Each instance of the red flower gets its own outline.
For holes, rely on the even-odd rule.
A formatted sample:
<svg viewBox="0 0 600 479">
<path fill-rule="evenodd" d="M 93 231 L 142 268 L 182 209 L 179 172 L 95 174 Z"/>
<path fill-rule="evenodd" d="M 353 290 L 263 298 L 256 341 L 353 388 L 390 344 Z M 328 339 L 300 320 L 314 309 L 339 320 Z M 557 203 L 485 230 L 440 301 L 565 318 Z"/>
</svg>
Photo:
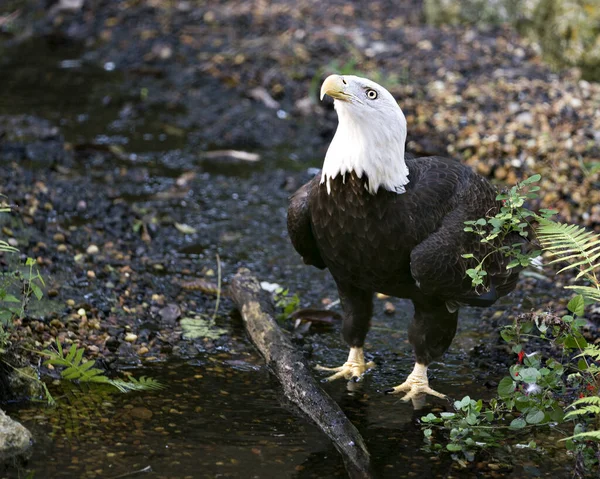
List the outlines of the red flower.
<svg viewBox="0 0 600 479">
<path fill-rule="evenodd" d="M 589 392 L 593 392 L 595 389 L 595 387 L 593 385 L 589 384 L 586 387 L 586 388 Z"/>
<path fill-rule="evenodd" d="M 515 372 L 515 377 L 519 376 L 519 373 L 517 372 Z"/>
<path fill-rule="evenodd" d="M 580 399 L 585 397 L 586 396 L 582 393 L 580 393 L 579 396 Z"/>
<path fill-rule="evenodd" d="M 522 363 L 523 359 L 525 355 L 524 351 L 520 351 L 518 354 L 518 362 L 521 363 Z"/>
</svg>

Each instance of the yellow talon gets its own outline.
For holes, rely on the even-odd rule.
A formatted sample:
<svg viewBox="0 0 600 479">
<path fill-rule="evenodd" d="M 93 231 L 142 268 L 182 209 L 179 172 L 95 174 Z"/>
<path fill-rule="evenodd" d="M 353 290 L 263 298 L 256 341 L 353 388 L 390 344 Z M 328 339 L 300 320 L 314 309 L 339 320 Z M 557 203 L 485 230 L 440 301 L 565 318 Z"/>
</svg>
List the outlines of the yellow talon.
<svg viewBox="0 0 600 479">
<path fill-rule="evenodd" d="M 375 367 L 375 363 L 371 361 L 372 362 L 365 363 L 363 349 L 355 347 L 350 349 L 350 353 L 348 359 L 342 366 L 331 368 L 318 365 L 314 367 L 317 370 L 334 372 L 334 374 L 324 379 L 327 381 L 333 381 L 337 379 L 344 378 L 348 380 L 356 378 L 356 380 L 360 380 L 366 371 Z"/>
<path fill-rule="evenodd" d="M 424 406 L 426 395 L 431 395 L 439 398 L 446 399 L 447 396 L 432 389 L 428 384 L 427 371 L 427 366 L 422 364 L 416 363 L 413 370 L 404 383 L 397 386 L 386 391 L 386 394 L 397 394 L 403 392 L 407 393 L 401 398 L 404 402 L 411 400 L 415 409 L 419 409 Z"/>
</svg>

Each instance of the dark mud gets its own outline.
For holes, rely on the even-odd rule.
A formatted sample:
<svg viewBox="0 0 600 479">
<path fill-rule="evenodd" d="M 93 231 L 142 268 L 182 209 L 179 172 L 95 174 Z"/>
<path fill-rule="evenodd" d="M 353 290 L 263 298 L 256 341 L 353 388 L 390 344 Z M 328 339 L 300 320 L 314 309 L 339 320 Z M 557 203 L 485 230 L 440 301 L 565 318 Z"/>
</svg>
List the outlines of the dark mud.
<svg viewBox="0 0 600 479">
<path fill-rule="evenodd" d="M 227 332 L 216 339 L 183 339 L 180 319 L 213 312 L 215 294 L 182 288 L 182 283 L 201 278 L 215 285 L 218 253 L 226 282 L 241 265 L 249 268 L 262 280 L 280 284 L 299 294 L 303 306 L 320 307 L 337 296 L 328 274 L 304 266 L 288 241 L 285 225 L 286 198 L 319 168 L 336 123 L 331 105 L 319 106 L 315 91 L 325 72 L 358 70 L 386 84 L 398 97 L 409 121 L 409 149 L 418 153 L 447 153 L 447 144 L 457 145 L 452 152 L 490 177 L 507 183 L 536 171 L 555 171 L 559 178 L 542 202 L 594 228 L 600 224 L 600 210 L 594 210 L 598 178 L 574 167 L 581 157 L 589 167 L 597 156 L 597 147 L 588 141 L 600 127 L 591 114 L 600 97 L 597 85 L 579 83 L 576 72 L 553 74 L 538 59 L 534 50 L 511 31 L 500 29 L 485 32 L 438 29 L 422 25 L 419 2 L 372 2 L 368 8 L 350 4 L 257 4 L 246 2 L 86 2 L 83 8 L 69 13 L 18 1 L 2 7 L 0 15 L 20 7 L 19 16 L 0 40 L 0 192 L 19 208 L 0 220 L 23 256 L 35 257 L 47 284 L 45 301 L 31 306 L 15 335 L 33 338 L 35 348 L 46 347 L 54 338 L 81 346 L 110 373 L 130 369 L 162 380 L 168 387 L 164 392 L 124 395 L 66 393 L 65 407 L 14 405 L 8 411 L 32 429 L 37 441 L 30 458 L 4 465 L 3 476 L 20 477 L 35 469 L 35 477 L 115 477 L 151 466 L 157 477 L 331 477 L 345 474 L 339 456 L 318 432 L 284 408 L 227 298 L 222 300 L 215 324 Z M 326 386 L 364 435 L 381 477 L 449 477 L 460 474 L 449 461 L 421 453 L 422 436 L 410 407 L 379 392 L 400 382 L 413 365 L 405 334 L 411 311 L 406 302 L 395 300 L 396 314 L 384 315 L 384 301 L 379 299 L 367 349 L 379 366 L 357 392 L 346 392 L 343 383 Z M 488 311 L 464 310 L 459 334 L 443 363 L 432 368 L 434 387 L 454 397 L 492 395 L 502 366 L 515 360 L 498 343 L 497 329 L 515 315 L 533 308 L 564 308 L 559 284 L 526 277 L 512 296 Z M 514 457 L 484 455 L 468 475 L 568 476 L 569 462 L 558 447 L 550 458 L 519 450 Z M 313 363 L 337 365 L 348 353 L 336 327 L 297 335 L 296 340 Z M 208 158 L 203 153 L 228 148 L 260 154 L 259 162 L 240 161 L 226 155 Z M 533 145 L 547 104 L 549 121 L 562 135 L 543 135 L 545 145 Z M 0 258 L 0 266 L 10 268 L 9 259 Z M 582 97 L 586 107 L 573 108 Z M 103 398 L 90 406 L 90 397 Z"/>
</svg>

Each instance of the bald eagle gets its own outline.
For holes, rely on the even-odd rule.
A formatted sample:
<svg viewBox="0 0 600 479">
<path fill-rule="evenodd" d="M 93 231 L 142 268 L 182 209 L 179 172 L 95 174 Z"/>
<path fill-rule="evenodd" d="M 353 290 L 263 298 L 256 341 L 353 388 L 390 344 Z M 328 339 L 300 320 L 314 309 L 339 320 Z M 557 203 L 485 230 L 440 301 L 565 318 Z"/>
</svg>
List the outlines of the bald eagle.
<svg viewBox="0 0 600 479">
<path fill-rule="evenodd" d="M 447 350 L 456 332 L 459 305 L 488 306 L 514 289 L 518 276 L 518 269 L 505 269 L 511 259 L 481 243 L 478 236 L 464 231 L 464 222 L 495 214 L 500 206 L 495 189 L 488 181 L 457 161 L 440 157 L 408 158 L 405 154 L 407 127 L 404 115 L 393 96 L 379 84 L 364 78 L 346 75 L 331 75 L 322 83 L 321 94 L 333 97 L 339 123 L 326 155 L 321 173 L 291 196 L 288 211 L 288 230 L 293 245 L 306 264 L 328 269 L 336 282 L 344 315 L 342 333 L 350 349 L 349 357 L 341 367 L 320 369 L 334 371 L 328 380 L 340 378 L 358 380 L 375 364 L 365 361 L 363 347 L 373 313 L 373 296 L 375 292 L 411 300 L 414 305 L 414 318 L 408 330 L 408 338 L 413 348 L 416 361 L 414 368 L 403 383 L 385 392 L 392 394 L 406 393 L 402 400 L 423 400 L 426 394 L 444 398 L 442 394 L 429 387 L 427 367 Z M 480 258 L 486 256 L 487 286 L 485 291 L 476 291 L 465 271 L 473 266 L 472 259 L 462 258 L 469 252 Z M 512 244 L 524 240 L 518 236 L 505 240 Z"/>
</svg>

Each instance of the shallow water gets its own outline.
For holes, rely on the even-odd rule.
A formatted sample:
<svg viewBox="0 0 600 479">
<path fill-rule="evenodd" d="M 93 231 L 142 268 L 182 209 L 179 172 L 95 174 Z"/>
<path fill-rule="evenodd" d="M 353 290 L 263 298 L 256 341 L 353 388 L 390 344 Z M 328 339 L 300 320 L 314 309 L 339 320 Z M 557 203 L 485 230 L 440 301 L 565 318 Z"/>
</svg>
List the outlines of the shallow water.
<svg viewBox="0 0 600 479">
<path fill-rule="evenodd" d="M 24 477 L 27 472 L 35 470 L 35 478 L 116 477 L 150 467 L 153 477 L 345 477 L 341 458 L 322 433 L 283 405 L 277 386 L 255 353 L 223 351 L 212 355 L 200 354 L 192 360 L 155 364 L 132 372 L 160 380 L 166 387 L 163 391 L 125 394 L 81 394 L 59 399 L 60 389 L 55 392 L 60 401 L 57 408 L 31 405 L 9 407 L 7 412 L 31 429 L 36 439 L 30 460 L 4 464 L 4 477 Z M 416 421 L 421 415 L 395 397 L 383 395 L 382 390 L 401 381 L 412 366 L 410 347 L 404 339 L 408 317 L 401 313 L 394 318 L 377 317 L 367 345 L 379 366 L 351 393 L 343 382 L 324 385 L 364 436 L 378 477 L 445 477 L 455 474 L 465 477 L 478 476 L 474 470 L 467 473 L 454 470 L 449 459 L 441 459 L 422 451 L 422 433 Z M 475 316 L 463 315 L 461 331 L 444 362 L 431 367 L 432 386 L 457 398 L 467 394 L 477 397 L 490 395 L 479 372 L 474 371 L 461 346 L 476 339 L 470 329 Z M 521 477 L 562 476 L 554 460 L 529 452 L 515 452 L 518 465 L 505 473 Z M 339 364 L 347 353 L 336 331 L 312 336 L 309 341 L 315 351 L 311 363 Z M 443 401 L 435 400 L 433 404 L 446 407 Z M 398 331 L 390 335 L 389 327 Z"/>
<path fill-rule="evenodd" d="M 66 140 L 90 149 L 69 173 L 75 179 L 87 176 L 141 210 L 148 207 L 199 229 L 197 235 L 166 240 L 163 262 L 169 275 L 169 257 L 191 262 L 212 258 L 219 251 L 226 276 L 241 266 L 249 266 L 260 278 L 280 283 L 299 293 L 304 302 L 316 304 L 323 297 L 335 298 L 335 287 L 327 274 L 304 266 L 293 252 L 285 233 L 285 207 L 288 191 L 280 187 L 290 176 L 310 165 L 296 162 L 292 153 L 283 148 L 275 152 L 264 152 L 261 164 L 203 162 L 187 147 L 188 131 L 166 127 L 154 108 L 136 108 L 141 99 L 132 93 L 124 74 L 81 60 L 82 46 L 49 46 L 34 40 L 0 59 L 1 115 L 35 114 L 60 126 Z M 240 338 L 239 347 L 225 346 L 217 353 L 200 352 L 188 360 L 146 364 L 144 369 L 131 372 L 156 378 L 167 387 L 162 391 L 130 394 L 80 394 L 71 391 L 53 410 L 42 405 L 8 405 L 7 412 L 33 430 L 36 442 L 30 457 L 3 464 L 2 477 L 24 477 L 32 471 L 35 478 L 128 477 L 138 471 L 142 477 L 345 477 L 345 472 L 339 455 L 321 432 L 281 404 L 277 386 L 247 340 Z M 448 458 L 441 459 L 421 451 L 423 437 L 411 406 L 380 392 L 401 382 L 412 367 L 412 353 L 405 337 L 411 310 L 407 302 L 395 301 L 397 312 L 392 316 L 383 315 L 383 301 L 379 301 L 366 349 L 379 366 L 351 393 L 343 382 L 324 385 L 364 436 L 373 458 L 374 468 L 380 477 L 465 477 L 465 473 L 457 472 Z M 474 368 L 468 352 L 491 328 L 481 328 L 479 311 L 467 309 L 461 313 L 459 333 L 443 363 L 431 367 L 432 387 L 453 397 L 487 397 L 493 393 L 485 386 L 490 371 Z M 312 351 L 311 364 L 338 365 L 346 359 L 347 349 L 339 336 L 339 327 L 303 338 Z M 542 458 L 531 452 L 516 453 L 513 462 L 518 465 L 497 474 L 522 477 L 561 476 L 562 468 L 551 458 Z M 170 191 L 178 175 L 190 170 L 199 172 L 184 198 L 165 199 L 156 195 Z M 82 225 L 91 220 L 74 215 L 70 224 Z M 240 324 L 229 318 L 228 330 L 241 332 Z M 121 177 L 114 172 L 125 166 L 131 174 Z M 113 154 L 106 155 L 105 145 L 113 146 Z M 433 403 L 447 408 L 441 400 Z"/>
</svg>

